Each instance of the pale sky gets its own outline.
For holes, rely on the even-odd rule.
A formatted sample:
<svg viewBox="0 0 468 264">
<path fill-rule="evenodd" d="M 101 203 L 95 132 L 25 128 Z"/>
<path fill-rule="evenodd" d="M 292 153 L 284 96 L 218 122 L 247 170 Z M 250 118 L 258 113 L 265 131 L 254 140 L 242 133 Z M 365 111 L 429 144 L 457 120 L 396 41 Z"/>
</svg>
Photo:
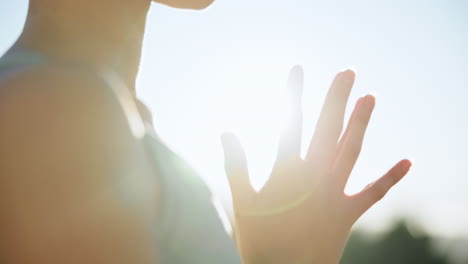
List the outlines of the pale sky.
<svg viewBox="0 0 468 264">
<path fill-rule="evenodd" d="M 154 4 L 149 17 L 142 67 L 138 82 L 138 95 L 153 109 L 158 132 L 165 141 L 196 168 L 218 196 L 228 205 L 229 195 L 223 168 L 223 160 L 219 136 L 224 131 L 232 131 L 238 135 L 246 149 L 253 182 L 258 186 L 266 179 L 274 158 L 279 130 L 281 124 L 278 119 L 283 92 L 289 68 L 297 63 L 303 65 L 305 71 L 304 116 L 304 150 L 312 134 L 328 86 L 334 74 L 350 66 L 357 69 L 357 81 L 351 96 L 349 111 L 358 97 L 370 92 L 377 96 L 377 105 L 367 133 L 362 152 L 348 185 L 347 192 L 355 192 L 384 173 L 401 158 L 411 158 L 415 163 L 409 175 L 359 221 L 358 225 L 372 229 L 384 227 L 394 219 L 403 215 L 417 221 L 432 234 L 450 237 L 468 237 L 468 120 L 468 105 L 464 102 L 468 97 L 468 2 L 452 0 L 377 1 L 365 0 L 346 1 L 274 0 L 217 0 L 211 7 L 202 11 L 177 10 Z M 6 50 L 20 32 L 26 11 L 27 0 L 0 0 L 0 53 Z"/>
</svg>

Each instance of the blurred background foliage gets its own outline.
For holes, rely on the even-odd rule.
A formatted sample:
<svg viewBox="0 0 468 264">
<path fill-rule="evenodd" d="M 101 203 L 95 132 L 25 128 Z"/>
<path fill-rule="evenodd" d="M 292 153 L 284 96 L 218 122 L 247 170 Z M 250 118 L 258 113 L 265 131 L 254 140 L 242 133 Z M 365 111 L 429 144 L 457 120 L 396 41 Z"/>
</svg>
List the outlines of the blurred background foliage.
<svg viewBox="0 0 468 264">
<path fill-rule="evenodd" d="M 397 221 L 390 229 L 385 232 L 379 233 L 372 233 L 358 229 L 354 230 L 351 235 L 341 261 L 340 264 L 397 264 L 468 264 L 468 241 L 464 240 L 446 240 L 430 236 L 410 222 L 402 219 Z"/>
</svg>

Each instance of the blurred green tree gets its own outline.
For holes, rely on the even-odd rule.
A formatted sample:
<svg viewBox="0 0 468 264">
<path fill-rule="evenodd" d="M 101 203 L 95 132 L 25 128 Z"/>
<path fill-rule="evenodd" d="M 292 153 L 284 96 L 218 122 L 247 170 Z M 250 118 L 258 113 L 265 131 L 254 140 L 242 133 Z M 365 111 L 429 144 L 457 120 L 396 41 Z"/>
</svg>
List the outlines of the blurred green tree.
<svg viewBox="0 0 468 264">
<path fill-rule="evenodd" d="M 398 221 L 391 230 L 377 237 L 372 237 L 365 233 L 357 230 L 352 233 L 340 263 L 343 264 L 396 264 L 450 264 L 447 258 L 437 253 L 433 248 L 430 237 L 426 235 L 413 236 L 408 228 L 407 224 L 403 221 Z"/>
</svg>

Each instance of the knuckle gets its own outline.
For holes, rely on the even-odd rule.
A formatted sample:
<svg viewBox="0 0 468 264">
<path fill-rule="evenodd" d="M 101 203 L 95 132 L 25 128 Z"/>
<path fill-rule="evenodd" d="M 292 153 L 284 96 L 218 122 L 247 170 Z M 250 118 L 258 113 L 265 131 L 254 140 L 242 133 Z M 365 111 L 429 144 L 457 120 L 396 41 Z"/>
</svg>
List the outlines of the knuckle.
<svg viewBox="0 0 468 264">
<path fill-rule="evenodd" d="M 372 195 L 374 200 L 377 201 L 381 200 L 386 194 L 388 190 L 387 189 L 386 187 L 381 184 L 379 184 L 374 186 L 374 189 L 372 193 L 374 195 Z"/>
<path fill-rule="evenodd" d="M 333 122 L 333 129 L 335 132 L 336 130 L 339 135 L 343 129 L 343 124 L 342 120 L 335 120 L 337 121 Z"/>
<path fill-rule="evenodd" d="M 342 125 L 338 124 L 340 122 L 331 122 L 325 125 L 323 131 L 321 131 L 320 136 L 323 138 L 338 138 L 341 133 L 342 129 L 343 129 Z"/>
<path fill-rule="evenodd" d="M 350 143 L 350 146 L 348 150 L 348 155 L 351 157 L 356 157 L 360 155 L 361 151 L 362 148 L 360 143 L 355 141 Z"/>
<path fill-rule="evenodd" d="M 389 188 L 395 185 L 398 181 L 396 177 L 388 177 L 388 188 Z"/>
<path fill-rule="evenodd" d="M 369 115 L 365 113 L 360 113 L 362 114 L 358 115 L 358 121 L 359 125 L 364 127 L 368 125 L 367 124 L 369 120 Z"/>
<path fill-rule="evenodd" d="M 326 172 L 326 178 L 329 179 L 333 179 L 335 177 L 336 173 L 334 170 L 330 170 Z"/>
<path fill-rule="evenodd" d="M 342 131 L 343 127 L 343 121 L 338 112 L 336 111 L 334 111 L 330 113 L 329 114 L 324 120 L 327 124 L 329 131 L 338 131 L 339 134 Z"/>
</svg>

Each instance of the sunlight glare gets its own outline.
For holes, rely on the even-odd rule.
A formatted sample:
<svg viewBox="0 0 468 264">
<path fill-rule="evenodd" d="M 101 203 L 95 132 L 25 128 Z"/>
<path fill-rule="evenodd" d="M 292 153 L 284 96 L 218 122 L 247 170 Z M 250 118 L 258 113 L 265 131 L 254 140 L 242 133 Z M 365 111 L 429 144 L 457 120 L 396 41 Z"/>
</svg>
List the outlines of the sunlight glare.
<svg viewBox="0 0 468 264">
<path fill-rule="evenodd" d="M 288 123 L 290 115 L 290 100 L 285 96 L 284 87 L 285 82 L 276 85 L 260 84 L 257 85 L 257 80 L 252 79 L 247 87 L 242 89 L 238 89 L 229 95 L 229 102 L 223 106 L 226 109 L 227 117 L 225 122 L 230 124 L 224 127 L 224 130 L 233 132 L 239 139 L 246 153 L 250 178 L 252 184 L 256 190 L 260 190 L 268 178 L 276 156 L 279 136 L 282 129 Z M 288 76 L 283 73 L 284 79 Z M 220 116 L 219 121 L 224 117 Z M 246 87 L 241 85 L 237 87 Z"/>
</svg>

